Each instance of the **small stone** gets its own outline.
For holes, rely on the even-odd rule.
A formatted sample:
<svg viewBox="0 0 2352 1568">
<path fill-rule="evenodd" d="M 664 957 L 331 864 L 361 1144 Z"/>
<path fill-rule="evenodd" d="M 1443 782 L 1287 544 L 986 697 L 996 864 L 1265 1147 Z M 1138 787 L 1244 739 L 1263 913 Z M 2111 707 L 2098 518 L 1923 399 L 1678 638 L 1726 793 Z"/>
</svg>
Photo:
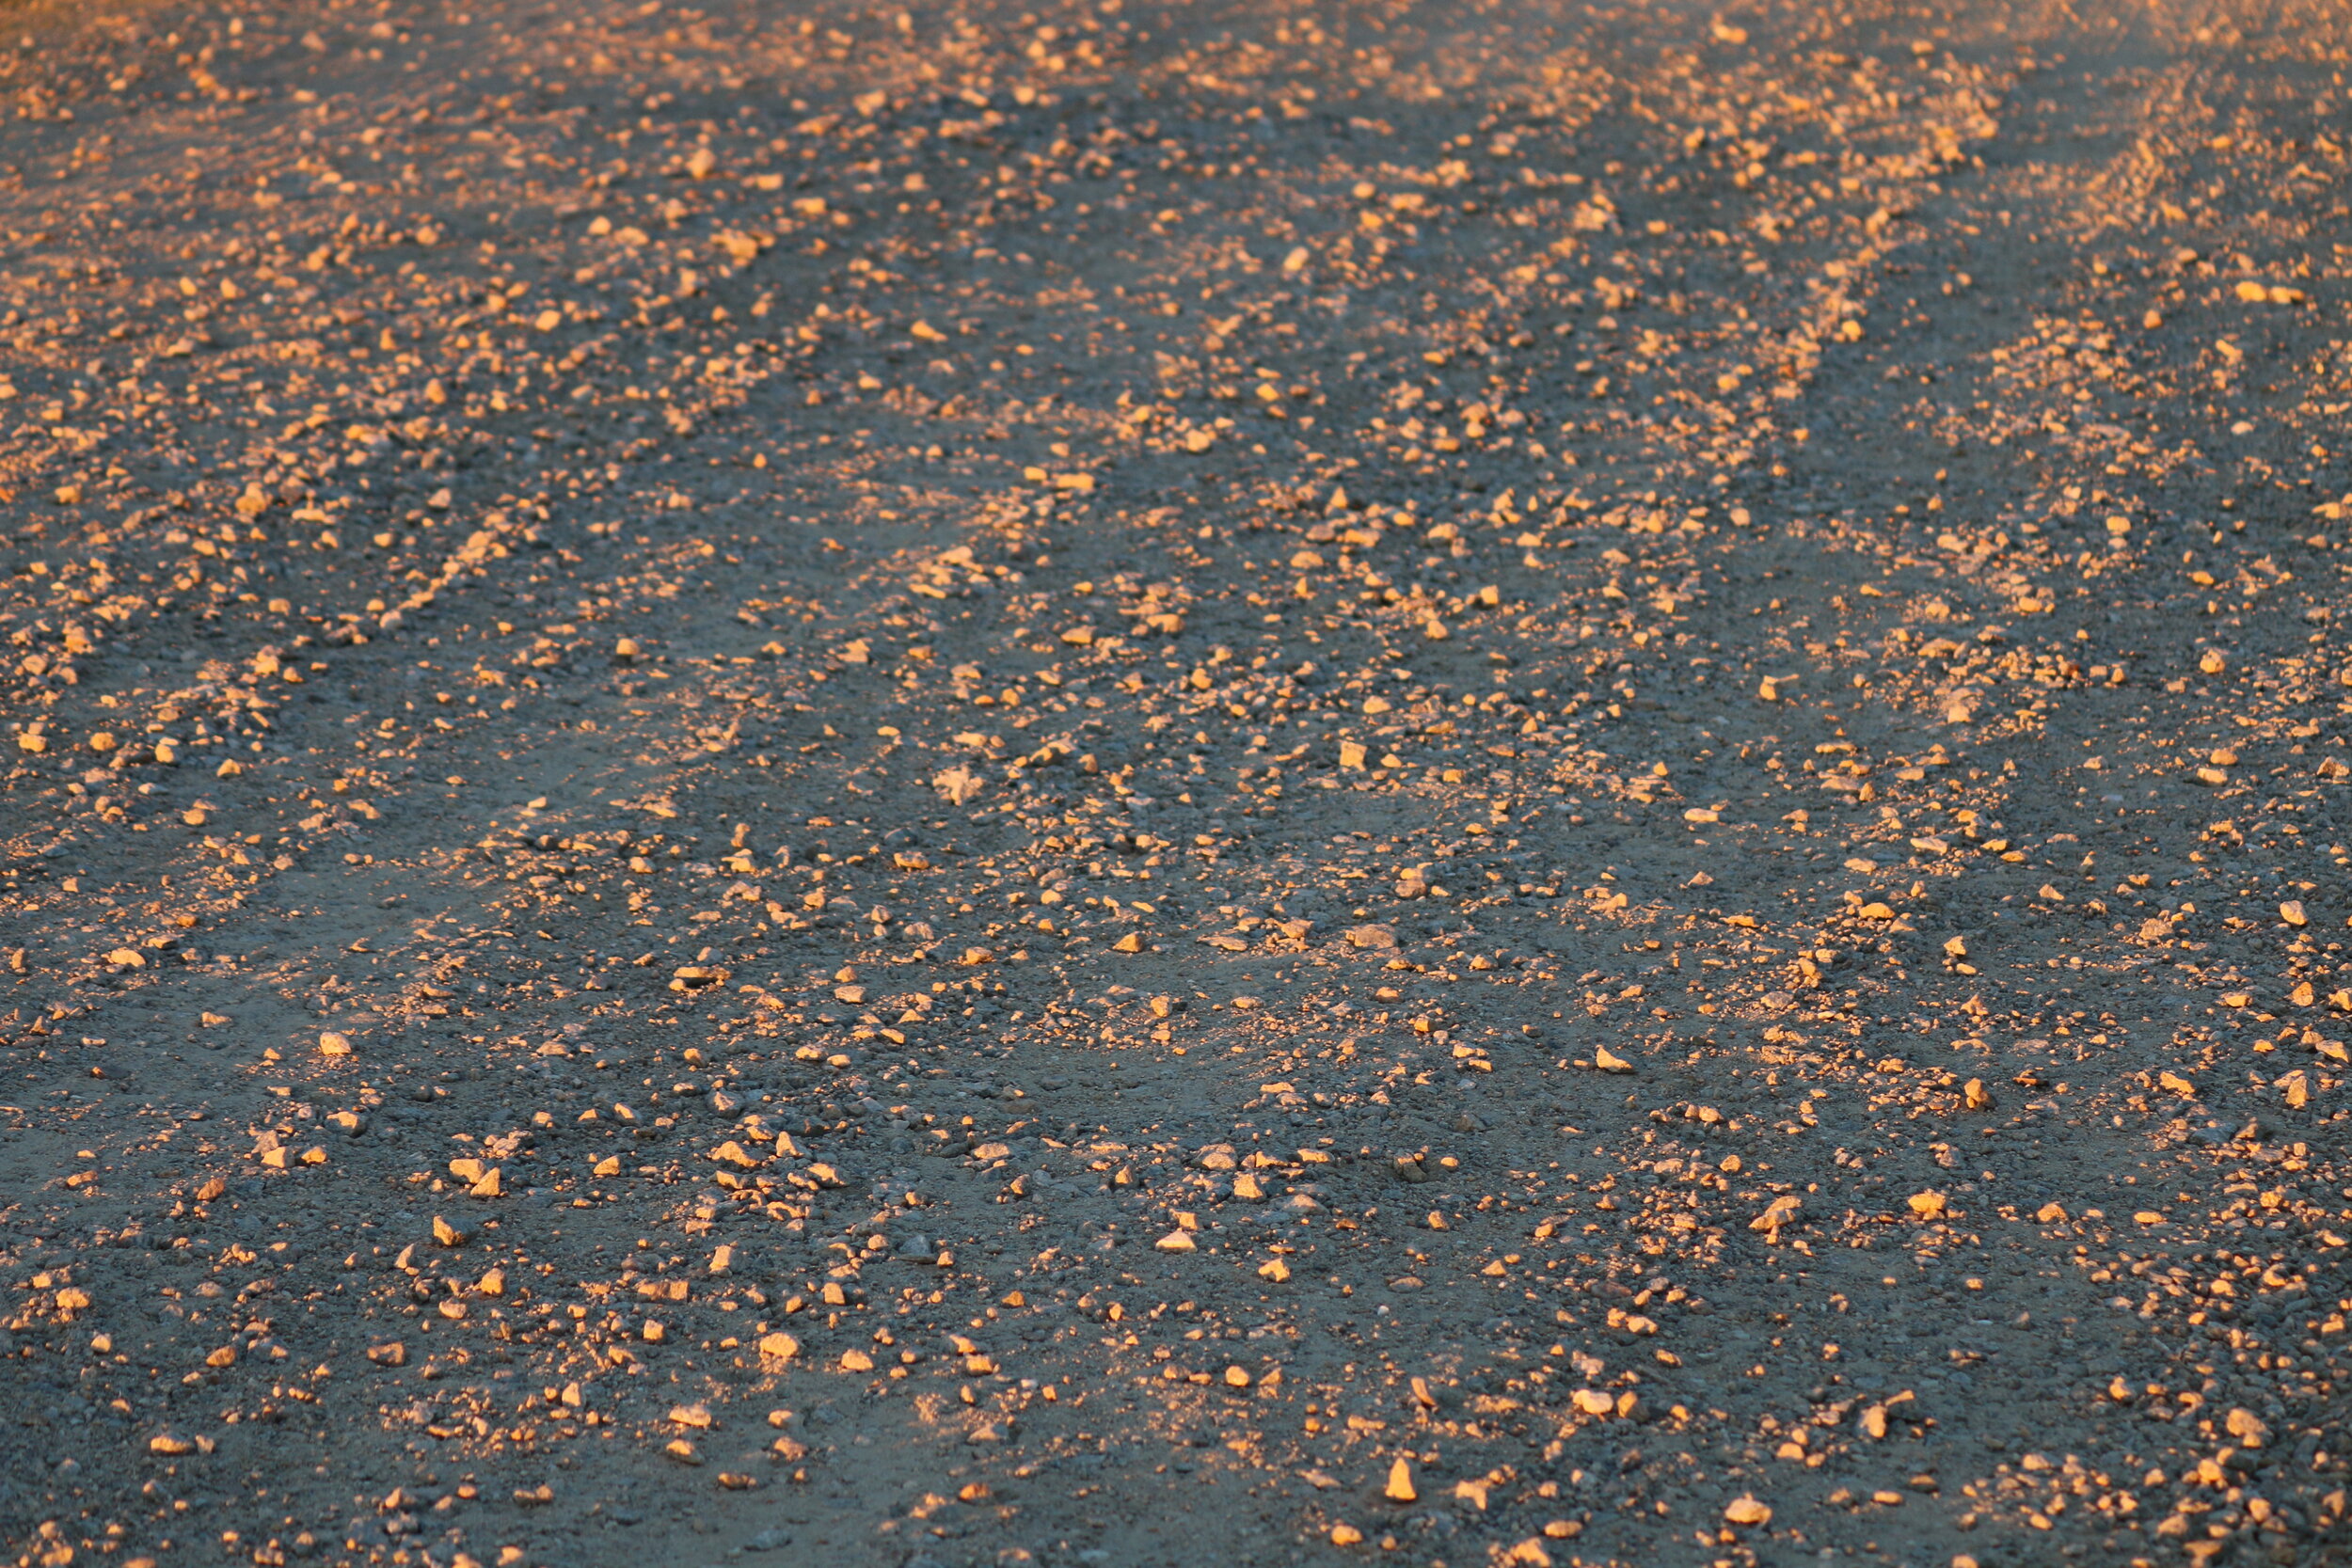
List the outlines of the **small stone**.
<svg viewBox="0 0 2352 1568">
<path fill-rule="evenodd" d="M 1418 1493 L 1408 1462 L 1399 1457 L 1391 1465 L 1384 1489 L 1384 1495 L 1390 1501 L 1402 1504 L 1417 1501 Z"/>
<path fill-rule="evenodd" d="M 441 1246 L 453 1248 L 464 1245 L 470 1239 L 469 1232 L 437 1214 L 432 1220 L 432 1232 L 435 1242 Z"/>
<path fill-rule="evenodd" d="M 1596 1047 L 1594 1061 L 1596 1067 L 1602 1070 L 1620 1073 L 1630 1072 L 1634 1069 L 1631 1062 L 1618 1056 L 1604 1046 Z"/>
<path fill-rule="evenodd" d="M 1750 1496 L 1744 1494 L 1730 1502 L 1724 1509 L 1724 1517 L 1727 1523 L 1737 1526 L 1760 1527 L 1768 1525 L 1773 1515 L 1772 1508 Z"/>
<path fill-rule="evenodd" d="M 1189 1253 L 1196 1250 L 1196 1244 L 1191 1234 L 1180 1229 L 1167 1234 L 1158 1239 L 1154 1243 L 1156 1250 L 1173 1253 Z"/>
<path fill-rule="evenodd" d="M 801 1346 L 795 1336 L 780 1331 L 772 1331 L 762 1336 L 757 1342 L 758 1353 L 764 1361 L 780 1363 L 793 1359 L 800 1354 Z"/>
<path fill-rule="evenodd" d="M 371 1362 L 381 1366 L 396 1368 L 405 1366 L 407 1359 L 407 1349 L 403 1341 L 389 1341 L 371 1346 L 365 1354 Z"/>
<path fill-rule="evenodd" d="M 1283 1259 L 1276 1258 L 1260 1266 L 1257 1276 L 1278 1283 L 1286 1283 L 1291 1277 L 1291 1270 Z"/>
<path fill-rule="evenodd" d="M 666 1457 L 678 1464 L 691 1466 L 699 1466 L 703 1461 L 694 1443 L 684 1438 L 675 1438 L 666 1444 L 662 1451 Z"/>
<path fill-rule="evenodd" d="M 1329 1533 L 1330 1542 L 1337 1546 L 1350 1546 L 1363 1544 L 1365 1537 L 1363 1531 L 1356 1527 L 1343 1523 L 1333 1526 Z"/>
<path fill-rule="evenodd" d="M 1239 1389 L 1248 1387 L 1253 1380 L 1248 1370 L 1238 1365 L 1228 1366 L 1223 1374 L 1223 1381 L 1228 1386 Z"/>
<path fill-rule="evenodd" d="M 1912 1196 L 1908 1200 L 1908 1207 L 1915 1215 L 1923 1220 L 1935 1220 L 1943 1217 L 1946 1211 L 1946 1199 L 1943 1194 L 1932 1192 L 1924 1192 Z"/>
<path fill-rule="evenodd" d="M 354 1054 L 352 1043 L 345 1034 L 335 1031 L 327 1031 L 321 1035 L 318 1047 L 321 1054 L 331 1057 L 345 1057 Z"/>
</svg>

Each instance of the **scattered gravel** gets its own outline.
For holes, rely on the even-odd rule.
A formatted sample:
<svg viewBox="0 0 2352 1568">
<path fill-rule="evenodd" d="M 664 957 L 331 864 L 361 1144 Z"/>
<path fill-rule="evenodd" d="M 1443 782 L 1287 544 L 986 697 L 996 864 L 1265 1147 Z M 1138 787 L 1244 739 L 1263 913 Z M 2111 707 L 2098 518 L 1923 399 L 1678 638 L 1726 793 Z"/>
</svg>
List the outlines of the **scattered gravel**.
<svg viewBox="0 0 2352 1568">
<path fill-rule="evenodd" d="M 2318 1563 L 2345 1550 L 2345 150 L 2343 19 L 2323 9 L 1738 8 L 1041 7 L 189 6 L 21 6 L 0 182 L 8 770 L 0 1227 L 9 1285 L 0 1534 L 24 1562 L 516 1565 L 735 1560 L 966 1564 Z"/>
</svg>

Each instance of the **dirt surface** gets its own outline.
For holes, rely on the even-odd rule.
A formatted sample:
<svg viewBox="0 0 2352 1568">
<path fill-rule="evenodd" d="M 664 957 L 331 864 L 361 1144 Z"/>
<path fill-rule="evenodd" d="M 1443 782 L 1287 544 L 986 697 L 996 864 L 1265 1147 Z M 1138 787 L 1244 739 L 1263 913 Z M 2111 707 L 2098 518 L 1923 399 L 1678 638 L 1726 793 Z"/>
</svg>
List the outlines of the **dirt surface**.
<svg viewBox="0 0 2352 1568">
<path fill-rule="evenodd" d="M 2347 24 L 2328 5 L 1818 8 L 485 4 L 11 8 L 0 152 L 0 596 L 9 748 L 0 1014 L 0 1539 L 24 1563 L 710 1564 L 2328 1563 L 2346 1550 L 2346 768 Z"/>
</svg>

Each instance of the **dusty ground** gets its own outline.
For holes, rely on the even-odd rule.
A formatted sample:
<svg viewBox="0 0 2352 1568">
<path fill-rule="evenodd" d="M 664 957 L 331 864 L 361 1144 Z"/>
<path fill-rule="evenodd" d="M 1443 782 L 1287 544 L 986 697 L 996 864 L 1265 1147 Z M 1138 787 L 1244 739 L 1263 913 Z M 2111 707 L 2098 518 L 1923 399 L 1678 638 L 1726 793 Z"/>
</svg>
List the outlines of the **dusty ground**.
<svg viewBox="0 0 2352 1568">
<path fill-rule="evenodd" d="M 524 5 L 15 8 L 0 186 L 8 728 L 0 1535 L 24 1562 L 675 1563 L 2328 1563 L 2346 1551 L 2345 780 L 2346 18 L 2333 6 L 1726 7 Z"/>
</svg>

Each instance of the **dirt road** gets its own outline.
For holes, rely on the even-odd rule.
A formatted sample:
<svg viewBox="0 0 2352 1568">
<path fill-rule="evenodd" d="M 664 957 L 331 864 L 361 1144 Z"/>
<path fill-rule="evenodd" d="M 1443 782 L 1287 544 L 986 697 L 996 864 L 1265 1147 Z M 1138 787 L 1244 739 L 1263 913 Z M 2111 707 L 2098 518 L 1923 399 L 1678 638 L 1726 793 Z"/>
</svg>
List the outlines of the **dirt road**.
<svg viewBox="0 0 2352 1568">
<path fill-rule="evenodd" d="M 0 1536 L 25 1563 L 1183 1565 L 2323 1563 L 2346 1550 L 2346 708 L 2347 24 L 2330 6 L 1855 8 L 542 5 L 12 8 L 0 152 L 0 619 L 9 727 L 0 1109 Z"/>
</svg>

